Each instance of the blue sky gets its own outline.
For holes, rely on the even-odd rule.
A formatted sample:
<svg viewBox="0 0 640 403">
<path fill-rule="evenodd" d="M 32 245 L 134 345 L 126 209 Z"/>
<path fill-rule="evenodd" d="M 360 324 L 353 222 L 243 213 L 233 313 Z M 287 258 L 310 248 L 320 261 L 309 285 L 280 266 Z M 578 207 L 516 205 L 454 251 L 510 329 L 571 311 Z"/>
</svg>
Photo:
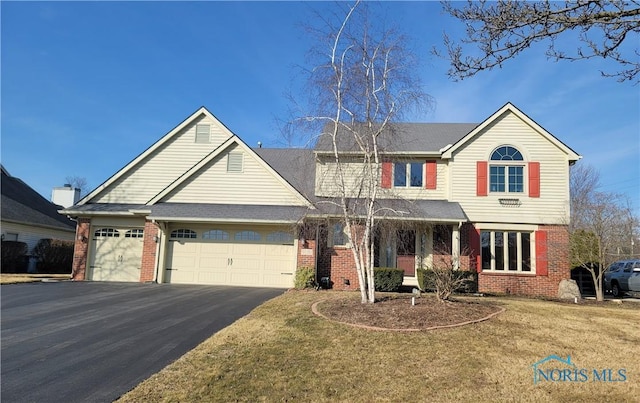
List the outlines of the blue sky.
<svg viewBox="0 0 640 403">
<path fill-rule="evenodd" d="M 90 188 L 96 187 L 200 107 L 205 106 L 251 147 L 261 141 L 265 147 L 282 146 L 283 140 L 276 121 L 289 118 L 285 93 L 296 81 L 296 65 L 304 65 L 305 55 L 311 44 L 299 24 L 314 20 L 314 10 L 328 10 L 332 3 L 261 2 L 1 2 L 1 160 L 6 169 L 49 199 L 52 188 L 63 184 L 67 176 L 85 177 Z M 640 87 L 601 77 L 600 70 L 616 68 L 608 61 L 551 62 L 544 55 L 545 46 L 536 46 L 499 69 L 482 73 L 461 82 L 452 82 L 447 76 L 448 62 L 430 55 L 430 48 L 441 45 L 443 30 L 455 36 L 463 29 L 458 22 L 443 14 L 438 2 L 394 2 L 385 4 L 390 20 L 398 23 L 413 40 L 413 47 L 424 65 L 419 71 L 426 90 L 436 100 L 436 109 L 415 116 L 415 122 L 480 122 L 509 101 L 584 157 L 580 163 L 592 164 L 600 173 L 603 190 L 625 193 L 632 199 L 636 212 L 640 212 Z M 574 49 L 578 43 L 567 37 L 563 45 Z"/>
</svg>

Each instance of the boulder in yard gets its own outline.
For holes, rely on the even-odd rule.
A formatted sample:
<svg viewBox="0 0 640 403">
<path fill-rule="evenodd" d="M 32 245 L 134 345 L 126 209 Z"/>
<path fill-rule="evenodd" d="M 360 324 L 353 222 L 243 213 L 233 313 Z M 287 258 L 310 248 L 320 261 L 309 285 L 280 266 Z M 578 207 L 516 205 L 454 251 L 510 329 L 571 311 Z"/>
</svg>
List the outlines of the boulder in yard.
<svg viewBox="0 0 640 403">
<path fill-rule="evenodd" d="M 558 294 L 558 299 L 569 300 L 581 299 L 581 294 L 578 286 L 576 280 L 562 279 L 559 285 Z"/>
</svg>

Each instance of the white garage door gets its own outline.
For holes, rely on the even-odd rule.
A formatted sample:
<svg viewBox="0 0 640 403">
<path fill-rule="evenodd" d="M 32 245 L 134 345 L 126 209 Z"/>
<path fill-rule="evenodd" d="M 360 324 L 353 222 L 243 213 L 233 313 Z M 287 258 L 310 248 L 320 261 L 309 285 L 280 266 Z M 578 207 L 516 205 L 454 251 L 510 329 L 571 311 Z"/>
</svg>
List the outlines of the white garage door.
<svg viewBox="0 0 640 403">
<path fill-rule="evenodd" d="M 143 244 L 143 229 L 123 229 L 106 227 L 94 229 L 92 240 L 91 259 L 88 279 L 96 281 L 114 281 L 135 282 L 140 281 L 140 273 Z"/>
<path fill-rule="evenodd" d="M 276 287 L 292 287 L 295 268 L 295 251 L 291 229 L 265 228 L 222 228 L 197 230 L 185 228 L 173 230 L 170 237 L 165 278 L 166 282 L 176 283 Z"/>
</svg>

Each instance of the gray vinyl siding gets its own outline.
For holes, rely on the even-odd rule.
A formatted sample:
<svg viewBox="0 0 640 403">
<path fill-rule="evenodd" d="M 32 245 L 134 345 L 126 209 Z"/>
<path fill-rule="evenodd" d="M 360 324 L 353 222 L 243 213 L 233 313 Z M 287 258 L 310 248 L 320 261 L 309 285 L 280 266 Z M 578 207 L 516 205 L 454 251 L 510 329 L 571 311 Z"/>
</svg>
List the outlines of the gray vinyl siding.
<svg viewBox="0 0 640 403">
<path fill-rule="evenodd" d="M 95 197 L 91 202 L 102 203 L 146 203 L 190 168 L 225 141 L 229 137 L 220 124 L 203 115 L 174 136 L 153 153 L 143 160 Z M 210 124 L 211 132 L 211 141 L 207 143 L 195 143 L 196 127 L 198 123 Z"/>
<path fill-rule="evenodd" d="M 245 152 L 239 146 L 230 146 L 223 154 L 219 155 L 161 200 L 165 202 L 186 203 L 208 203 L 266 205 L 306 205 L 302 199 L 279 178 L 251 155 Z M 228 153 L 244 153 L 242 172 L 227 172 Z"/>
<path fill-rule="evenodd" d="M 511 112 L 506 112 L 463 147 L 455 153 L 450 163 L 451 171 L 450 200 L 459 202 L 467 215 L 472 222 L 559 224 L 567 224 L 569 211 L 569 176 L 568 155 Z M 488 196 L 476 196 L 476 161 L 488 161 L 491 153 L 495 148 L 502 145 L 511 145 L 517 148 L 523 155 L 525 162 L 540 162 L 540 198 L 532 198 L 528 196 L 528 170 L 525 166 L 524 185 L 524 193 L 488 193 Z M 516 198 L 520 200 L 520 206 L 504 206 L 499 203 L 499 198 Z"/>
</svg>

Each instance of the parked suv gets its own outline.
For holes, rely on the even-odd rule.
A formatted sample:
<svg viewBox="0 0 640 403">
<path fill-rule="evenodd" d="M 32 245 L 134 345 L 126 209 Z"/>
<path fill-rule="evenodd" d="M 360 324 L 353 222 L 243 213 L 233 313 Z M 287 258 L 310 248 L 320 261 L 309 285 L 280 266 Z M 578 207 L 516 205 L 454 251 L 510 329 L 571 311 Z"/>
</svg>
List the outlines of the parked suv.
<svg viewBox="0 0 640 403">
<path fill-rule="evenodd" d="M 626 292 L 640 292 L 640 259 L 633 259 L 631 260 L 622 260 L 614 263 L 605 271 L 604 282 L 605 290 L 610 290 L 615 298 Z"/>
</svg>

